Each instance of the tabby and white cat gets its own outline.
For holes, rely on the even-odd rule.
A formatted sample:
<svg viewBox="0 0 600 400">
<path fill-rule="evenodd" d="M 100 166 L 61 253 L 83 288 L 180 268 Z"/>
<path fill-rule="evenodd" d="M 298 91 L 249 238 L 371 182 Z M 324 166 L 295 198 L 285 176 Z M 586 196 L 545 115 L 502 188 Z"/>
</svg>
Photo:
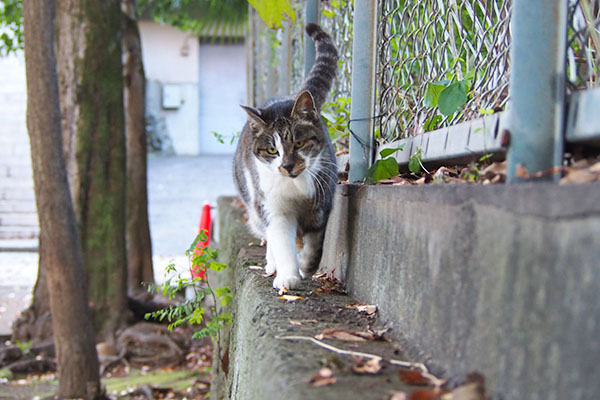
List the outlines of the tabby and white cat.
<svg viewBox="0 0 600 400">
<path fill-rule="evenodd" d="M 337 179 L 336 175 L 337 169 L 333 147 L 320 119 L 320 109 L 326 98 L 336 73 L 338 54 L 330 36 L 316 24 L 311 23 L 306 25 L 306 31 L 315 43 L 316 49 L 315 63 L 296 98 L 271 100 L 259 108 L 242 106 L 248 115 L 248 120 L 242 131 L 234 159 L 234 180 L 241 198 L 247 209 L 249 226 L 254 234 L 267 240 L 267 273 L 277 273 L 272 287 L 291 289 L 297 287 L 302 279 L 315 273 L 321 259 L 324 235 Z M 298 256 L 296 250 L 296 235 L 302 235 L 303 248 Z"/>
</svg>

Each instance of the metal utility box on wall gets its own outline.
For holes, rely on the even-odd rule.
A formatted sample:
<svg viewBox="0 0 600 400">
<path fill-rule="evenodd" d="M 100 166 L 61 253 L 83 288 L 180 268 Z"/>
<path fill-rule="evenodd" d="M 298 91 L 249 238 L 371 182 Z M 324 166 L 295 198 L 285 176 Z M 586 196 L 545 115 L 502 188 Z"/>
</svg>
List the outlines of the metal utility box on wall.
<svg viewBox="0 0 600 400">
<path fill-rule="evenodd" d="M 164 84 L 162 87 L 162 109 L 179 109 L 183 101 L 182 100 L 181 87 L 177 84 Z"/>
</svg>

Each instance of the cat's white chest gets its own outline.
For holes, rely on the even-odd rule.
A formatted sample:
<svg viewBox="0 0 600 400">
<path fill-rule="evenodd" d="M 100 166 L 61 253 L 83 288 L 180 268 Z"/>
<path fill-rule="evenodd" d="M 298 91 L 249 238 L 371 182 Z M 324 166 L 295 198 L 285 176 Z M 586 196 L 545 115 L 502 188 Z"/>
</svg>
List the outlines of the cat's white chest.
<svg viewBox="0 0 600 400">
<path fill-rule="evenodd" d="M 277 172 L 272 171 L 268 166 L 260 162 L 257 162 L 257 169 L 259 176 L 260 189 L 265 194 L 265 204 L 270 212 L 284 211 L 292 203 L 302 199 L 312 198 L 314 195 L 314 185 L 308 173 L 304 173 L 295 178 L 286 177 Z"/>
</svg>

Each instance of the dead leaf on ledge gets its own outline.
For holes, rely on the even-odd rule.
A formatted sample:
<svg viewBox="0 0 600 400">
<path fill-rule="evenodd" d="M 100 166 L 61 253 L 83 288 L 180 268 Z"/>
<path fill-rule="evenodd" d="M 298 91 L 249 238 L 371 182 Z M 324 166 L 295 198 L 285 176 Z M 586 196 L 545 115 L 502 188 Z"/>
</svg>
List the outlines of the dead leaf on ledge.
<svg viewBox="0 0 600 400">
<path fill-rule="evenodd" d="M 408 399 L 406 393 L 404 392 L 398 391 L 390 394 L 389 400 L 406 400 Z"/>
<path fill-rule="evenodd" d="M 247 269 L 254 270 L 264 270 L 264 267 L 257 265 L 251 265 L 247 267 L 249 268 Z"/>
<path fill-rule="evenodd" d="M 323 368 L 320 370 L 310 378 L 308 382 L 311 386 L 316 387 L 320 387 L 334 384 L 337 380 L 335 376 L 333 376 L 333 371 L 329 368 Z"/>
<path fill-rule="evenodd" d="M 420 389 L 413 392 L 409 395 L 409 400 L 439 400 L 441 396 L 449 392 L 438 388 L 432 389 Z"/>
<path fill-rule="evenodd" d="M 422 372 L 414 370 L 399 370 L 398 372 L 400 380 L 405 383 L 412 386 L 433 386 L 432 381 L 422 374 Z"/>
<path fill-rule="evenodd" d="M 307 324 L 313 324 L 318 323 L 318 320 L 314 319 L 310 320 L 304 320 L 300 321 L 296 320 L 289 320 L 290 324 L 296 326 L 304 326 Z"/>
<path fill-rule="evenodd" d="M 304 300 L 304 297 L 300 296 L 290 295 L 283 295 L 279 297 L 282 300 L 284 300 L 288 302 L 293 302 L 299 300 Z"/>
<path fill-rule="evenodd" d="M 355 363 L 351 368 L 352 371 L 358 374 L 376 374 L 380 372 L 382 367 L 380 358 L 374 358 L 366 361 L 362 359 L 358 359 Z"/>
<path fill-rule="evenodd" d="M 374 315 L 377 311 L 377 307 L 376 305 L 356 304 L 352 304 L 350 305 L 346 305 L 346 308 L 350 309 L 354 309 L 369 316 L 370 316 Z"/>
<path fill-rule="evenodd" d="M 370 340 L 371 339 L 363 337 L 364 333 L 360 332 L 351 332 L 340 329 L 334 328 L 329 328 L 324 330 L 319 334 L 314 337 L 319 340 L 328 339 L 334 339 L 346 341 L 363 342 Z"/>
<path fill-rule="evenodd" d="M 284 287 L 283 287 L 278 291 L 278 295 L 281 296 L 287 293 L 288 293 L 288 289 Z"/>
</svg>

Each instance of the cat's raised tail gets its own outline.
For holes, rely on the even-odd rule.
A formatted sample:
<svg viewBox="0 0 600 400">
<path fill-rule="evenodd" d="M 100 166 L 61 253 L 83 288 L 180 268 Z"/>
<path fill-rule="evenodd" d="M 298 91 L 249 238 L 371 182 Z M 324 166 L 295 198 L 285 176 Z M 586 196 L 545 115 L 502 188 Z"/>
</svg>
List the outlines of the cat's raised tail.
<svg viewBox="0 0 600 400">
<path fill-rule="evenodd" d="M 324 31 L 318 24 L 312 23 L 308 23 L 305 28 L 308 35 L 312 38 L 315 43 L 316 53 L 314 64 L 309 74 L 306 78 L 299 93 L 308 90 L 314 98 L 316 109 L 319 110 L 325 101 L 330 90 L 337 71 L 338 52 L 329 34 Z"/>
</svg>

